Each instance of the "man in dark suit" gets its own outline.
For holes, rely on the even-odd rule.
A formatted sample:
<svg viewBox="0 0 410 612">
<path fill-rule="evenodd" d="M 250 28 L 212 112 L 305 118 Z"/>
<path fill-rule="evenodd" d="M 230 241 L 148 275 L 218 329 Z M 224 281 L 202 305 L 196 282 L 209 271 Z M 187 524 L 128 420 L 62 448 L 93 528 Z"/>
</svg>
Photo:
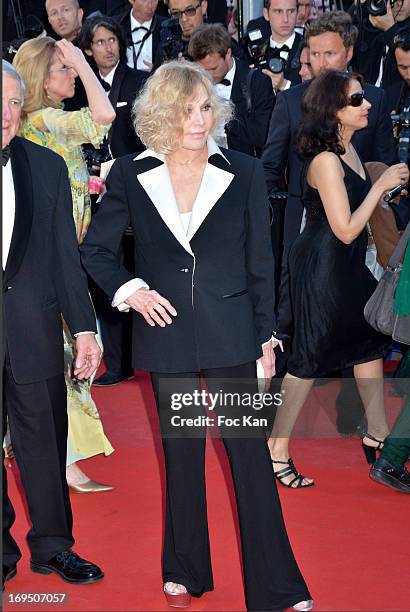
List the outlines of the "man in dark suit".
<svg viewBox="0 0 410 612">
<path fill-rule="evenodd" d="M 159 0 L 128 0 L 132 10 L 128 10 L 119 17 L 119 22 L 122 28 L 126 39 L 127 51 L 127 62 L 129 66 L 141 70 L 151 71 L 159 51 L 161 35 L 161 25 L 163 18 L 155 14 Z"/>
<path fill-rule="evenodd" d="M 133 127 L 131 113 L 133 103 L 149 73 L 131 68 L 126 64 L 126 43 L 120 25 L 112 19 L 104 16 L 96 16 L 87 19 L 82 29 L 79 46 L 91 60 L 116 111 L 116 117 L 108 134 L 107 140 L 112 156 L 116 158 L 127 154 L 141 152 L 144 148 Z M 100 320 L 104 349 L 104 362 L 108 370 L 93 381 L 95 386 L 111 386 L 133 377 L 131 361 L 131 329 L 132 323 L 130 315 L 120 313 L 112 308 L 107 298 L 96 286 L 93 295 L 98 315 Z M 122 256 L 127 269 L 133 270 L 133 235 L 125 232 L 122 242 Z"/>
<path fill-rule="evenodd" d="M 274 221 L 273 225 L 284 223 L 284 236 L 283 253 L 276 252 L 277 259 L 282 258 L 278 313 L 278 328 L 285 337 L 291 335 L 292 320 L 287 271 L 287 257 L 292 243 L 300 233 L 303 214 L 303 205 L 301 201 L 301 175 L 304 163 L 297 153 L 295 145 L 296 135 L 302 119 L 302 98 L 309 85 L 309 80 L 278 95 L 276 103 L 271 119 L 268 137 L 262 157 L 268 191 L 282 191 L 285 187 L 284 167 L 287 161 L 287 171 L 288 197 L 283 221 L 280 208 L 273 211 Z M 336 11 L 324 15 L 310 26 L 307 39 L 310 50 L 310 58 L 313 74 L 317 75 L 324 69 L 346 70 L 352 57 L 357 31 L 353 25 L 350 16 L 342 11 Z M 390 118 L 385 106 L 384 96 L 381 90 L 365 83 L 365 95 L 372 105 L 369 114 L 368 127 L 354 134 L 352 141 L 363 162 L 372 161 L 382 161 L 388 164 L 396 163 L 396 156 Z M 279 356 L 281 363 L 278 369 L 280 374 L 286 370 L 286 352 Z"/>
<path fill-rule="evenodd" d="M 301 82 L 299 74 L 299 58 L 298 53 L 302 37 L 299 33 L 295 31 L 297 15 L 297 0 L 265 0 L 263 13 L 264 17 L 270 24 L 270 36 L 266 41 L 267 46 L 266 57 L 268 61 L 274 58 L 281 59 L 284 65 L 284 71 L 277 73 L 273 73 L 265 68 L 264 73 L 271 78 L 273 88 L 275 92 L 283 91 L 296 84 Z"/>
<path fill-rule="evenodd" d="M 63 38 L 72 42 L 76 37 L 80 31 L 83 18 L 83 11 L 80 7 L 78 0 L 46 0 L 45 6 L 49 23 L 53 31 L 58 37 Z"/>
<path fill-rule="evenodd" d="M 101 81 L 116 112 L 116 116 L 108 135 L 108 143 L 114 158 L 134 152 L 139 152 L 145 149 L 136 135 L 132 123 L 131 113 L 133 103 L 148 75 L 146 71 L 131 69 L 126 63 L 126 45 L 122 30 L 118 23 L 111 18 L 104 16 L 97 15 L 86 20 L 77 44 L 89 58 Z"/>
<path fill-rule="evenodd" d="M 13 448 L 27 499 L 32 526 L 28 534 L 32 571 L 41 574 L 56 573 L 66 581 L 76 584 L 91 583 L 104 577 L 102 570 L 70 550 L 74 542 L 72 535 L 72 517 L 66 477 L 67 412 L 61 313 L 76 341 L 77 354 L 72 373 L 80 380 L 89 377 L 97 368 L 101 353 L 95 339 L 95 321 L 93 307 L 88 295 L 87 280 L 80 262 L 72 211 L 71 194 L 66 165 L 61 157 L 47 149 L 15 136 L 18 130 L 25 87 L 12 65 L 3 61 L 3 245 L 3 328 L 5 336 L 2 350 L 3 372 L 3 437 L 8 419 Z M 3 580 L 11 579 L 17 573 L 16 566 L 22 554 L 10 531 L 15 519 L 13 507 L 7 493 L 7 474 L 3 466 Z"/>
<path fill-rule="evenodd" d="M 400 76 L 400 80 L 391 85 L 385 90 L 386 100 L 386 104 L 389 112 L 400 113 L 406 107 L 410 106 L 410 32 L 405 35 L 398 35 L 395 39 L 392 49 L 398 72 Z"/>
<path fill-rule="evenodd" d="M 269 122 L 274 102 L 274 96 L 269 79 L 256 70 L 250 70 L 245 63 L 233 58 L 230 43 L 230 37 L 225 27 L 220 24 L 203 24 L 191 37 L 188 49 L 189 56 L 202 65 L 209 73 L 214 81 L 216 90 L 220 96 L 231 100 L 235 106 L 234 119 L 225 126 L 225 133 L 217 136 L 219 143 L 229 148 L 253 155 L 259 156 L 266 139 Z"/>
</svg>

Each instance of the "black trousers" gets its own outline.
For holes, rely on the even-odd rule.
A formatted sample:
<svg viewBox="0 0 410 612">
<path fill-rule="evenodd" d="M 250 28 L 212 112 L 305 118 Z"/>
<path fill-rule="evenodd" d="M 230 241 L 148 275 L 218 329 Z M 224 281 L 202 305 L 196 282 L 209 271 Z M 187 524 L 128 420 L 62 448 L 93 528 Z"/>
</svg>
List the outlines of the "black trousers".
<svg viewBox="0 0 410 612">
<path fill-rule="evenodd" d="M 72 516 L 65 471 L 66 467 L 67 426 L 67 392 L 63 374 L 37 383 L 20 385 L 14 381 L 7 358 L 3 372 L 3 438 L 8 417 L 11 440 L 26 496 L 32 526 L 28 533 L 27 538 L 32 560 L 39 563 L 47 561 L 56 554 L 71 547 L 74 542 L 72 535 Z M 15 513 L 7 492 L 7 471 L 3 466 L 3 563 L 8 566 L 13 566 L 21 558 L 21 552 L 10 531 L 15 519 Z"/>
<path fill-rule="evenodd" d="M 256 611 L 281 610 L 310 597 L 307 587 L 297 565 L 287 536 L 264 432 L 260 428 L 249 433 L 244 429 L 221 426 L 220 431 L 228 456 L 233 478 L 240 526 L 246 602 L 247 609 Z M 163 553 L 163 582 L 170 581 L 183 584 L 192 595 L 197 596 L 213 588 L 207 518 L 205 478 L 205 454 L 206 426 L 172 428 L 169 420 L 177 414 L 171 407 L 174 392 L 191 394 L 200 389 L 200 372 L 179 374 L 151 374 L 153 386 L 159 412 L 165 457 L 167 486 L 166 499 L 166 520 Z M 256 391 L 256 370 L 254 362 L 230 368 L 205 370 L 201 372 L 209 392 L 232 392 L 246 381 L 245 390 Z M 181 417 L 197 417 L 201 415 L 201 407 L 178 411 Z M 228 413 L 229 409 L 220 406 L 216 409 L 219 414 Z"/>
</svg>

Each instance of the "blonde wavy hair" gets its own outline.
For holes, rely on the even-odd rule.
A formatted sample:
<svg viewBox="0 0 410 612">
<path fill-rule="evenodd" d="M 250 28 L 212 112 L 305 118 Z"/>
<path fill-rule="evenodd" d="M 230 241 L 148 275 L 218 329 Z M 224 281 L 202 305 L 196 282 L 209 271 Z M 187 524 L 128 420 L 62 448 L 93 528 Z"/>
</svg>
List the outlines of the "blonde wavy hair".
<svg viewBox="0 0 410 612">
<path fill-rule="evenodd" d="M 26 41 L 19 49 L 13 61 L 13 65 L 24 81 L 26 88 L 22 116 L 26 116 L 28 113 L 33 112 L 45 107 L 61 108 L 61 104 L 52 100 L 47 94 L 44 86 L 55 52 L 55 40 L 50 37 L 43 37 Z"/>
<path fill-rule="evenodd" d="M 135 131 L 145 146 L 159 154 L 168 154 L 174 152 L 180 145 L 183 134 L 183 123 L 188 115 L 188 104 L 197 93 L 199 87 L 203 87 L 208 95 L 213 115 L 213 122 L 212 133 L 228 122 L 232 116 L 232 105 L 230 101 L 222 99 L 215 93 L 212 81 L 207 72 L 198 64 L 191 62 L 170 61 L 161 65 L 147 81 L 133 105 L 133 115 Z"/>
</svg>

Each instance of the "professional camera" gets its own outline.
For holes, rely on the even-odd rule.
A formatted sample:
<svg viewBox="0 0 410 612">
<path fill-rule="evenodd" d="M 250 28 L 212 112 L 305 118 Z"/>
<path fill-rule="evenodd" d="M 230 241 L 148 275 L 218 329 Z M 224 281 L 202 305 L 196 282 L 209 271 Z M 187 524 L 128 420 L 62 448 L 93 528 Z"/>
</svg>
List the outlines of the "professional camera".
<svg viewBox="0 0 410 612">
<path fill-rule="evenodd" d="M 280 55 L 280 49 L 271 48 L 269 44 L 269 39 L 264 41 L 260 30 L 256 29 L 248 32 L 245 38 L 245 43 L 247 47 L 250 58 L 254 67 L 267 69 L 276 74 L 283 73 L 286 68 L 287 62 Z M 297 57 L 294 61 L 298 62 Z"/>
<path fill-rule="evenodd" d="M 18 50 L 23 43 L 30 39 L 36 38 L 42 35 L 44 28 L 42 23 L 35 15 L 29 15 L 19 23 L 20 28 L 16 28 L 21 35 L 17 38 L 9 42 L 5 41 L 2 44 L 2 58 L 8 62 L 13 63 L 14 58 Z"/>
<path fill-rule="evenodd" d="M 82 145 L 82 149 L 84 158 L 88 171 L 91 176 L 99 176 L 100 174 L 101 164 L 112 159 L 112 156 L 106 139 L 101 143 L 99 150 L 95 148 L 90 144 L 86 144 Z"/>
<path fill-rule="evenodd" d="M 165 61 L 177 59 L 181 52 L 184 57 L 188 58 L 187 50 L 188 46 L 188 42 L 182 39 L 182 32 L 178 18 L 171 18 L 161 22 L 160 40 L 160 44 L 163 51 L 163 56 Z"/>
<path fill-rule="evenodd" d="M 400 114 L 393 114 L 391 117 L 393 123 L 394 131 L 397 143 L 398 157 L 400 162 L 405 163 L 409 163 L 410 157 L 410 106 L 406 106 Z"/>
<path fill-rule="evenodd" d="M 387 12 L 387 4 L 389 1 L 392 8 L 396 0 L 367 0 L 367 9 L 370 15 L 377 16 L 384 16 Z"/>
</svg>

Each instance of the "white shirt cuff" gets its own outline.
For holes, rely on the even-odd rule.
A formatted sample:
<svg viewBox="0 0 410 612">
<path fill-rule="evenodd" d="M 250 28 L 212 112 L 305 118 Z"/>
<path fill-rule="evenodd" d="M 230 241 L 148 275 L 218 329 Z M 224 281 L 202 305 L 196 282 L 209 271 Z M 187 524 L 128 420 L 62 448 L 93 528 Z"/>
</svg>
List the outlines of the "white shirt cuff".
<svg viewBox="0 0 410 612">
<path fill-rule="evenodd" d="M 95 332 L 89 331 L 81 331 L 83 332 L 79 332 L 75 334 L 74 333 L 74 337 L 78 337 L 78 336 L 87 334 L 91 334 L 95 336 Z"/>
<path fill-rule="evenodd" d="M 130 310 L 130 306 L 124 302 L 129 298 L 134 292 L 141 288 L 149 290 L 149 286 L 145 282 L 144 280 L 139 278 L 135 278 L 122 285 L 116 292 L 112 301 L 112 306 L 117 307 L 120 312 L 127 312 Z"/>
<path fill-rule="evenodd" d="M 278 345 L 280 348 L 281 352 L 283 352 L 284 351 L 283 346 L 283 341 L 276 338 L 275 334 L 273 334 L 271 338 L 267 341 L 262 344 L 262 347 L 269 343 L 270 342 L 272 342 L 272 348 L 275 349 Z"/>
</svg>

